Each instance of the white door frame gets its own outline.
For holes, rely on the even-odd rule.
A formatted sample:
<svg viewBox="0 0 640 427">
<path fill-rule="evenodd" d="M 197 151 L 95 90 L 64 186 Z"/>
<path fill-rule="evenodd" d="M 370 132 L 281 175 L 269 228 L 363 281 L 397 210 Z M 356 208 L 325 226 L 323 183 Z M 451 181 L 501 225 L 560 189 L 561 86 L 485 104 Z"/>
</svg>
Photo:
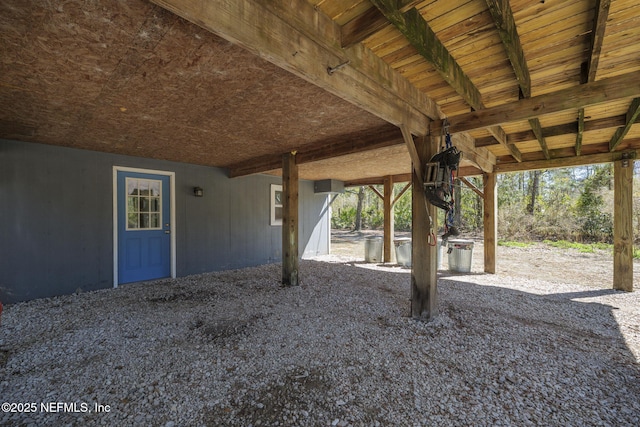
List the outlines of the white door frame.
<svg viewBox="0 0 640 427">
<path fill-rule="evenodd" d="M 176 235 L 175 200 L 175 172 L 146 169 L 127 167 L 113 166 L 113 258 L 113 282 L 114 288 L 118 288 L 118 199 L 117 178 L 118 172 L 129 172 L 151 174 L 168 176 L 170 183 L 170 233 L 171 259 L 171 278 L 176 278 Z"/>
</svg>

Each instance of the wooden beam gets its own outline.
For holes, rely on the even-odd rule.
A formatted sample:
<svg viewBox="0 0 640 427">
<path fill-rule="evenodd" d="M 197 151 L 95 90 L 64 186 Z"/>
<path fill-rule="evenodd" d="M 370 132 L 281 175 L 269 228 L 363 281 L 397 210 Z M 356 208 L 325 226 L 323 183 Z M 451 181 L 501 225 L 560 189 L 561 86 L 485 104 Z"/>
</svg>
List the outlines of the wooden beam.
<svg viewBox="0 0 640 427">
<path fill-rule="evenodd" d="M 627 112 L 626 117 L 626 122 L 625 126 L 618 128 L 609 143 L 609 150 L 614 151 L 618 145 L 622 142 L 624 138 L 633 125 L 640 114 L 640 98 L 634 98 Z"/>
<path fill-rule="evenodd" d="M 156 4 L 252 52 L 306 80 L 394 125 L 405 123 L 415 134 L 427 134 L 428 118 L 437 118 L 443 116 L 437 104 L 372 52 L 358 44 L 346 50 L 340 46 L 340 26 L 306 0 L 267 0 L 245 1 L 223 0 L 151 0 Z M 344 63 L 349 64 L 334 73 L 327 73 L 328 69 Z"/>
<path fill-rule="evenodd" d="M 400 129 L 393 125 L 389 124 L 368 132 L 364 137 L 360 134 L 348 134 L 335 138 L 316 142 L 313 146 L 300 149 L 297 154 L 296 161 L 298 165 L 309 163 L 336 157 L 404 144 L 404 140 Z M 452 141 L 464 154 L 464 158 L 476 165 L 484 171 L 492 171 L 497 158 L 488 150 L 475 147 L 474 140 L 467 133 L 460 133 L 452 136 Z M 271 154 L 265 156 L 261 156 L 237 163 L 223 166 L 228 169 L 229 177 L 238 177 L 280 169 L 282 154 Z M 379 177 L 375 182 L 358 183 L 354 185 L 383 185 L 383 177 Z M 406 177 L 395 182 L 406 182 L 411 181 L 410 175 L 405 173 Z"/>
<path fill-rule="evenodd" d="M 587 132 L 625 126 L 626 122 L 626 114 L 587 121 L 583 119 L 582 132 Z M 543 128 L 542 131 L 545 137 L 553 137 L 571 134 L 576 134 L 580 132 L 580 114 L 577 120 L 571 122 Z M 537 139 L 532 130 L 524 131 L 512 133 L 507 135 L 509 143 L 515 143 L 531 141 Z M 498 144 L 493 137 L 484 137 L 475 139 L 475 145 L 479 148 Z M 640 115 L 635 121 L 635 123 L 640 123 Z"/>
<path fill-rule="evenodd" d="M 550 154 L 548 148 L 541 125 L 539 119 L 535 118 L 528 121 L 540 145 L 544 155 L 547 160 L 550 159 Z"/>
<path fill-rule="evenodd" d="M 471 166 L 468 166 L 464 167 L 459 167 L 456 175 L 458 178 L 462 177 L 477 176 L 481 176 L 484 172 L 483 170 Z"/>
<path fill-rule="evenodd" d="M 384 203 L 384 210 L 383 208 L 384 216 L 384 250 L 383 261 L 388 263 L 392 261 L 392 252 L 394 237 L 394 212 L 392 200 L 393 200 L 393 186 L 394 184 L 392 176 L 386 176 L 384 183 L 384 195 L 383 199 Z"/>
<path fill-rule="evenodd" d="M 456 177 L 462 182 L 469 188 L 482 198 L 484 198 L 484 192 L 476 187 L 475 185 L 465 178 L 463 177 Z"/>
<path fill-rule="evenodd" d="M 414 167 L 412 194 L 412 259 L 411 282 L 411 314 L 413 318 L 430 321 L 438 314 L 437 287 L 437 247 L 429 244 L 430 235 L 432 231 L 430 227 L 430 216 L 433 221 L 432 228 L 437 230 L 437 213 L 435 207 L 426 202 L 422 176 L 417 174 L 418 168 Z M 438 138 L 419 137 L 415 143 L 419 163 L 426 162 L 438 151 Z"/>
<path fill-rule="evenodd" d="M 411 186 L 412 184 L 410 180 L 395 197 L 393 200 L 392 205 L 395 205 L 404 194 Z"/>
<path fill-rule="evenodd" d="M 599 60 L 603 43 L 610 6 L 612 0 L 596 0 L 594 23 L 591 33 L 590 42 L 589 57 L 586 63 L 585 76 L 582 81 L 588 82 L 594 82 L 597 73 Z"/>
<path fill-rule="evenodd" d="M 514 16 L 508 0 L 485 0 L 488 6 L 509 59 L 512 65 L 522 93 L 524 97 L 531 97 L 531 80 L 529 71 L 516 27 Z"/>
<path fill-rule="evenodd" d="M 282 163 L 283 175 L 282 179 L 283 187 L 283 212 L 282 235 L 282 284 L 286 286 L 294 286 L 299 284 L 299 251 L 298 238 L 299 234 L 298 213 L 299 190 L 298 187 L 298 168 L 295 161 L 295 154 L 289 153 L 282 156 Z"/>
<path fill-rule="evenodd" d="M 308 147 L 298 150 L 297 159 L 298 165 L 361 152 L 403 144 L 404 140 L 398 127 L 389 124 L 367 132 L 366 137 L 359 134 L 348 134 L 335 138 L 319 141 L 313 144 L 313 147 Z M 279 169 L 281 165 L 281 154 L 274 154 L 254 158 L 226 166 L 230 177 L 237 177 Z"/>
<path fill-rule="evenodd" d="M 486 172 L 483 176 L 484 199 L 484 211 L 483 215 L 484 229 L 484 271 L 487 273 L 496 274 L 497 231 L 497 174 L 493 173 L 487 174 Z"/>
<path fill-rule="evenodd" d="M 486 0 L 489 9 L 517 79 L 522 96 L 526 98 L 531 97 L 531 80 L 529 71 L 519 37 L 511 8 L 508 0 Z M 508 143 L 506 135 L 503 136 L 499 133 L 504 133 L 501 128 L 494 126 L 488 129 L 499 143 L 507 147 L 510 153 L 518 162 L 522 162 L 522 154 L 516 146 Z M 549 154 L 544 139 L 538 138 L 547 156 Z M 538 122 L 536 127 L 541 128 L 540 123 Z M 537 124 L 532 121 L 532 127 Z"/>
<path fill-rule="evenodd" d="M 579 108 L 621 99 L 640 96 L 640 71 L 629 73 L 565 89 L 555 92 L 524 99 L 494 107 L 447 118 L 450 133 L 471 131 L 521 120 L 527 120 L 549 114 L 569 110 L 575 110 Z M 430 134 L 439 135 L 442 131 L 444 123 L 442 120 L 434 120 L 429 124 Z"/>
<path fill-rule="evenodd" d="M 482 150 L 475 147 L 475 140 L 467 134 L 463 133 L 458 133 L 451 136 L 452 143 L 461 151 L 463 152 L 463 159 L 472 163 L 484 172 L 492 172 L 495 164 L 496 164 L 496 156 L 487 149 Z"/>
<path fill-rule="evenodd" d="M 373 192 L 382 200 L 384 200 L 385 197 L 384 194 L 380 193 L 373 185 L 368 185 L 369 189 Z"/>
<path fill-rule="evenodd" d="M 408 127 L 401 123 L 400 128 L 406 145 L 412 162 L 412 167 L 414 175 L 413 182 L 418 184 L 420 189 L 424 189 L 424 178 L 423 161 L 425 165 L 431 156 L 424 158 L 424 153 L 421 155 L 418 151 L 415 141 Z"/>
<path fill-rule="evenodd" d="M 510 153 L 512 157 L 514 157 L 518 162 L 522 162 L 522 155 L 519 149 L 514 145 L 508 143 L 507 136 L 503 129 L 498 126 L 493 126 L 488 128 L 488 131 L 491 133 L 498 143 L 506 147 Z"/>
<path fill-rule="evenodd" d="M 618 290 L 633 291 L 633 243 L 634 239 L 633 226 L 633 160 L 625 160 L 627 159 L 614 162 L 614 255 L 613 288 Z"/>
<path fill-rule="evenodd" d="M 587 165 L 614 162 L 621 159 L 625 154 L 631 159 L 636 159 L 636 151 L 632 150 L 631 151 L 607 153 L 588 155 L 584 155 L 577 157 L 563 157 L 546 160 L 527 161 L 520 163 L 505 163 L 496 165 L 495 172 L 500 173 L 516 172 L 533 170 L 546 169 L 561 168 Z"/>
<path fill-rule="evenodd" d="M 341 27 L 341 43 L 343 48 L 347 48 L 357 43 L 361 42 L 371 35 L 389 25 L 389 21 L 377 8 L 373 7 L 368 9 L 362 14 L 352 19 Z M 401 11 L 405 11 L 418 5 L 423 0 L 398 0 L 398 7 Z"/>
<path fill-rule="evenodd" d="M 345 181 L 344 184 L 345 187 L 356 187 L 372 185 L 384 185 L 384 177 L 380 176 L 381 177 L 375 177 L 365 178 L 349 181 Z M 409 174 L 404 174 L 392 175 L 394 182 L 411 182 L 412 174 L 408 173 Z"/>
<path fill-rule="evenodd" d="M 583 64 L 581 82 L 582 84 L 595 81 L 598 68 L 599 59 L 604 38 L 610 5 L 611 0 L 596 0 L 595 14 L 591 33 L 589 55 L 587 61 Z M 584 108 L 579 108 L 578 131 L 576 138 L 575 150 L 578 157 L 581 154 L 583 134 L 584 130 Z"/>
<path fill-rule="evenodd" d="M 426 60 L 432 64 L 445 81 L 455 89 L 457 93 L 475 109 L 480 109 L 484 107 L 481 100 L 481 95 L 479 91 L 437 37 L 434 32 L 417 9 L 413 8 L 405 12 L 400 9 L 397 0 L 370 0 L 394 26 L 407 38 L 409 42 Z"/>
</svg>

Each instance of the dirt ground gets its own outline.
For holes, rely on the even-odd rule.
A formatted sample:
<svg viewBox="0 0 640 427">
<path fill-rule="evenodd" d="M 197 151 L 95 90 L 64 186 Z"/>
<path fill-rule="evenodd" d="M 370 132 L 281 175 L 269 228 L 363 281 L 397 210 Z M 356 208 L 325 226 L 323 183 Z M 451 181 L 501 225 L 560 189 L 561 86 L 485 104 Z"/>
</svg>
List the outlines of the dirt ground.
<svg viewBox="0 0 640 427">
<path fill-rule="evenodd" d="M 593 253 L 583 253 L 574 249 L 565 249 L 555 248 L 543 243 L 538 243 L 525 248 L 498 246 L 496 261 L 497 273 L 504 276 L 517 277 L 540 280 L 553 283 L 573 283 L 593 286 L 600 288 L 612 288 L 613 282 L 613 254 L 603 250 L 597 250 Z M 351 257 L 365 261 L 364 249 L 366 236 L 382 236 L 382 230 L 366 230 L 359 232 L 336 230 L 332 230 L 332 240 L 331 253 L 338 256 Z M 470 240 L 474 242 L 472 253 L 472 262 L 471 273 L 478 274 L 484 273 L 484 247 L 482 239 L 462 235 L 455 238 Z M 640 261 L 636 260 L 634 264 L 634 289 L 640 289 Z M 448 256 L 444 248 L 440 269 L 444 273 L 448 272 Z M 395 234 L 395 238 L 411 237 L 410 233 L 400 232 Z M 395 263 L 395 247 L 391 254 Z"/>
</svg>

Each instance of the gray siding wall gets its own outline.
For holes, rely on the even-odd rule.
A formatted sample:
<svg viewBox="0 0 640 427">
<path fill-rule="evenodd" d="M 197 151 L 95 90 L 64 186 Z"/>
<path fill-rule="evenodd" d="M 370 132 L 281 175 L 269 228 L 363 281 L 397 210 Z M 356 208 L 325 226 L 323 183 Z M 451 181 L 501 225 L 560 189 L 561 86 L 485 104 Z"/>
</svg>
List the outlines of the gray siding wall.
<svg viewBox="0 0 640 427">
<path fill-rule="evenodd" d="M 113 165 L 175 172 L 176 244 L 176 276 L 251 266 L 281 261 L 281 226 L 269 226 L 270 210 L 270 184 L 281 184 L 280 177 L 261 175 L 230 179 L 222 169 L 5 140 L 0 140 L 0 300 L 7 303 L 83 291 L 113 287 Z M 300 256 L 311 256 L 329 253 L 329 236 L 328 196 L 314 195 L 312 182 L 300 181 Z M 204 188 L 204 198 L 193 197 L 193 186 Z"/>
</svg>

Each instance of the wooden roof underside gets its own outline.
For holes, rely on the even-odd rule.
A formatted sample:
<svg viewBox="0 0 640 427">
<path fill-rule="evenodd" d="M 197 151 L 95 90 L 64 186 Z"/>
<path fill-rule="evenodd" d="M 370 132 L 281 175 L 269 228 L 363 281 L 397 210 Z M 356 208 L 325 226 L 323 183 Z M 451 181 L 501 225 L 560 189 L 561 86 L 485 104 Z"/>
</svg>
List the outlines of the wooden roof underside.
<svg viewBox="0 0 640 427">
<path fill-rule="evenodd" d="M 454 143 L 465 152 L 462 172 L 509 171 L 610 161 L 640 147 L 640 3 L 634 0 L 433 0 L 429 1 L 387 0 L 152 0 L 68 0 L 64 1 L 6 0 L 0 6 L 0 137 L 227 168 L 231 177 L 260 172 L 278 173 L 282 154 L 296 150 L 301 178 L 370 182 L 385 175 L 407 176 L 412 166 L 399 127 L 403 124 L 415 135 L 452 133 Z"/>
</svg>

